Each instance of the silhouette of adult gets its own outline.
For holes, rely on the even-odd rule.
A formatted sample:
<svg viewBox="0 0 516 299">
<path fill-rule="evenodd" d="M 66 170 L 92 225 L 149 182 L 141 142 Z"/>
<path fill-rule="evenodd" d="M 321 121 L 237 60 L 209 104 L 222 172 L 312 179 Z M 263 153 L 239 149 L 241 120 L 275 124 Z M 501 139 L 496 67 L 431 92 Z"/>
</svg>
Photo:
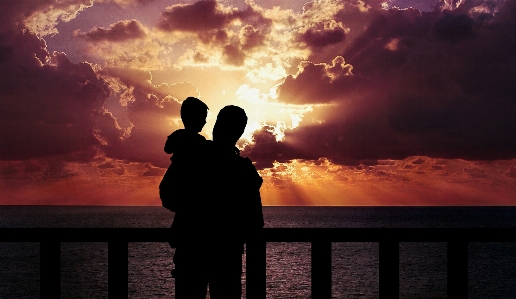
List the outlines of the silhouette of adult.
<svg viewBox="0 0 516 299">
<path fill-rule="evenodd" d="M 173 225 L 176 242 L 176 251 L 173 259 L 174 263 L 175 291 L 176 299 L 206 299 L 208 285 L 211 299 L 241 299 L 242 256 L 245 242 L 261 229 L 264 225 L 261 200 L 259 190 L 263 181 L 250 160 L 240 156 L 235 144 L 241 136 L 247 123 L 247 116 L 242 108 L 233 105 L 224 107 L 219 113 L 213 131 L 213 141 L 206 141 L 205 154 L 199 158 L 202 163 L 194 163 L 203 167 L 196 172 L 196 178 L 189 178 L 188 195 L 184 198 L 185 202 L 181 211 L 181 224 Z"/>
</svg>

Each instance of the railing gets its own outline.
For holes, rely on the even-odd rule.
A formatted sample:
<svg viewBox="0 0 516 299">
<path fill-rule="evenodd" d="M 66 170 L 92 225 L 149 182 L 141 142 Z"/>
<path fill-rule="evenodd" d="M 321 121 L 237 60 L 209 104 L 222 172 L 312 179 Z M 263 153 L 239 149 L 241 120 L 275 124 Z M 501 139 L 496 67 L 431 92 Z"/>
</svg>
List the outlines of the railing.
<svg viewBox="0 0 516 299">
<path fill-rule="evenodd" d="M 379 298 L 399 298 L 399 242 L 447 242 L 447 286 L 448 298 L 468 298 L 468 242 L 516 242 L 516 229 L 510 228 L 348 228 L 266 228 L 260 237 L 246 245 L 246 291 L 248 299 L 264 299 L 266 294 L 266 242 L 311 242 L 312 284 L 312 298 L 323 299 L 330 299 L 332 286 L 331 275 L 331 242 L 379 242 Z M 40 242 L 40 286 L 41 298 L 60 298 L 60 242 L 108 242 L 108 298 L 128 298 L 128 242 L 167 242 L 169 229 L 161 228 L 6 228 L 0 228 L 1 242 Z"/>
</svg>

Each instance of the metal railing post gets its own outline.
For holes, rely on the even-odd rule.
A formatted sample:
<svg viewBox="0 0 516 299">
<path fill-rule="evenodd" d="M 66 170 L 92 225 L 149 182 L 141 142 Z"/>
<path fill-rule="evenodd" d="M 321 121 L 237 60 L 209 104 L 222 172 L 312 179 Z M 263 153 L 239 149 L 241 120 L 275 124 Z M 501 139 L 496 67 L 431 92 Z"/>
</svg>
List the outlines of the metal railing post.
<svg viewBox="0 0 516 299">
<path fill-rule="evenodd" d="M 468 296 L 468 243 L 463 241 L 451 241 L 447 243 L 447 284 L 448 298 L 466 299 Z"/>
<path fill-rule="evenodd" d="M 246 243 L 246 298 L 251 299 L 266 299 L 266 243 L 261 236 Z"/>
<path fill-rule="evenodd" d="M 56 241 L 40 241 L 40 290 L 41 298 L 60 298 L 60 278 L 61 280 L 60 271 L 60 242 Z"/>
<path fill-rule="evenodd" d="M 379 299 L 386 299 L 399 298 L 399 242 L 389 241 L 379 241 Z"/>
<path fill-rule="evenodd" d="M 332 289 L 332 272 L 331 249 L 331 241 L 318 241 L 310 243 L 312 247 L 311 249 L 312 271 L 311 275 L 312 285 L 312 299 L 331 299 Z"/>
<path fill-rule="evenodd" d="M 332 289 L 331 242 L 379 242 L 379 299 L 399 298 L 399 242 L 447 242 L 447 286 L 448 298 L 468 298 L 468 242 L 515 242 L 516 228 L 506 228 L 323 228 L 264 228 L 259 238 L 250 241 L 247 245 L 247 299 L 264 299 L 266 295 L 266 242 L 307 242 L 312 244 L 312 294 L 316 299 L 330 298 Z M 169 238 L 169 229 L 165 228 L 0 228 L 1 242 L 40 242 L 40 298 L 61 298 L 61 242 L 108 242 L 108 298 L 128 298 L 128 243 L 133 242 L 166 242 Z"/>
<path fill-rule="evenodd" d="M 108 244 L 108 299 L 123 298 L 128 298 L 128 242 L 118 241 L 109 241 Z"/>
</svg>

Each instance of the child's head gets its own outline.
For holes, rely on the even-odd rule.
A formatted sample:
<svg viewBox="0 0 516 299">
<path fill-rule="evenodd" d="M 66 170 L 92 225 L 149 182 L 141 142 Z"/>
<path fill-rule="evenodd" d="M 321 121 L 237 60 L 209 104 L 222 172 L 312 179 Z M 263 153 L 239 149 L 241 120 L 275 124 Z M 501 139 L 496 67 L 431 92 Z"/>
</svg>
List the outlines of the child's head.
<svg viewBox="0 0 516 299">
<path fill-rule="evenodd" d="M 205 124 L 206 124 L 206 120 L 208 107 L 205 103 L 198 99 L 194 97 L 189 97 L 184 100 L 181 106 L 180 113 L 185 129 L 192 130 L 196 132 L 200 132 Z"/>
</svg>

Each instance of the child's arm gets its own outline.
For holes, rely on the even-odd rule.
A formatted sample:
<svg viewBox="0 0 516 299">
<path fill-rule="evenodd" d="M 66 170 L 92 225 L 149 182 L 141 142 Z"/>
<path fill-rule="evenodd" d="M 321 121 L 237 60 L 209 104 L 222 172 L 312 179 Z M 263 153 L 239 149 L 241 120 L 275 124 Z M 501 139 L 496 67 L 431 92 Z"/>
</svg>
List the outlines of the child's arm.
<svg viewBox="0 0 516 299">
<path fill-rule="evenodd" d="M 171 140 L 171 136 L 173 135 L 169 135 L 167 138 L 166 143 L 165 141 L 164 151 L 168 154 L 172 154 L 173 152 L 173 142 Z"/>
<path fill-rule="evenodd" d="M 185 134 L 184 129 L 180 129 L 175 131 L 167 137 L 167 139 L 165 143 L 164 150 L 167 154 L 172 154 L 177 151 L 177 148 L 178 144 L 184 143 L 184 136 Z"/>
</svg>

